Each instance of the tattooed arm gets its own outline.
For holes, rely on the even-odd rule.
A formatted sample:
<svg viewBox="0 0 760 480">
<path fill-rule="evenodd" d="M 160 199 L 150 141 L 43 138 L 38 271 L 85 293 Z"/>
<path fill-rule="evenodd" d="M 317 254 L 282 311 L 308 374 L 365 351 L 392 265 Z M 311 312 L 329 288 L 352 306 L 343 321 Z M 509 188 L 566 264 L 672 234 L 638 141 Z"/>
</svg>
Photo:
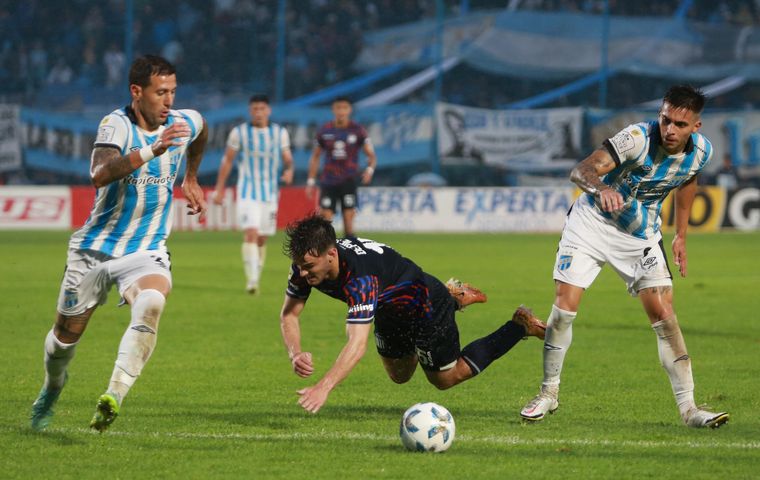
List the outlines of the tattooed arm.
<svg viewBox="0 0 760 480">
<path fill-rule="evenodd" d="M 190 128 L 184 123 L 176 123 L 163 131 L 159 139 L 151 145 L 147 145 L 139 150 L 132 151 L 126 155 L 122 156 L 118 147 L 114 146 L 107 146 L 95 147 L 92 152 L 90 174 L 93 185 L 97 188 L 102 187 L 125 177 L 150 160 L 163 154 L 170 146 L 183 144 L 181 137 L 190 136 Z"/>
<path fill-rule="evenodd" d="M 623 200 L 622 195 L 605 184 L 601 181 L 600 177 L 610 172 L 617 166 L 614 160 L 608 151 L 604 148 L 600 148 L 595 151 L 575 167 L 572 171 L 569 179 L 576 184 L 579 188 L 595 197 L 599 203 L 603 211 L 610 212 L 620 210 L 623 206 Z"/>
</svg>

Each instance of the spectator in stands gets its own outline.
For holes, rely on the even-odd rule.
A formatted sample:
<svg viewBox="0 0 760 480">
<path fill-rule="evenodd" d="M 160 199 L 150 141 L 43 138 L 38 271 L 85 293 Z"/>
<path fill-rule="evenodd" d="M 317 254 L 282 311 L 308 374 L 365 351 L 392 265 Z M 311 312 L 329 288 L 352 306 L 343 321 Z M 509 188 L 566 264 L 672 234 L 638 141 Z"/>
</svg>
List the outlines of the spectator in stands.
<svg viewBox="0 0 760 480">
<path fill-rule="evenodd" d="M 716 185 L 724 188 L 727 190 L 732 190 L 737 188 L 739 179 L 737 170 L 733 162 L 732 155 L 728 152 L 724 153 L 721 166 L 717 172 L 715 178 Z"/>
</svg>

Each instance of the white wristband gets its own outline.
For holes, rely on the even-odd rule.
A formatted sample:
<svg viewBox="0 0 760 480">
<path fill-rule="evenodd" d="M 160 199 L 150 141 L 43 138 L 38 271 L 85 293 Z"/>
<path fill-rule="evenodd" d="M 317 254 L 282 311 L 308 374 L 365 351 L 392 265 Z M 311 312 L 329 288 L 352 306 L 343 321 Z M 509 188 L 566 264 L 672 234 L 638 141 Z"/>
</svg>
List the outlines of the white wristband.
<svg viewBox="0 0 760 480">
<path fill-rule="evenodd" d="M 371 174 L 373 174 L 375 170 L 374 169 L 372 166 L 368 166 L 366 167 L 366 171 L 367 171 Z"/>
<path fill-rule="evenodd" d="M 309 186 L 313 186 L 317 183 L 316 182 L 314 178 L 308 178 L 306 182 L 306 185 Z"/>
<path fill-rule="evenodd" d="M 139 154 L 141 159 L 143 163 L 145 163 L 155 158 L 155 154 L 153 153 L 152 146 L 150 145 L 146 145 L 141 148 L 140 147 Z"/>
</svg>

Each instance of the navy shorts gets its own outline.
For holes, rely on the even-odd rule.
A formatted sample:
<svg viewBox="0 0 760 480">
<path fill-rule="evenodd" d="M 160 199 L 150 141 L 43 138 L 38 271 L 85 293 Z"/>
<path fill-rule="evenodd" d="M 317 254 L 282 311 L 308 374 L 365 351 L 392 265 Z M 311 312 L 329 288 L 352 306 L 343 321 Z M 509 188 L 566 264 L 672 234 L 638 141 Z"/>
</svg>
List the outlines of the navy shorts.
<svg viewBox="0 0 760 480">
<path fill-rule="evenodd" d="M 336 207 L 339 205 L 341 210 L 357 208 L 357 195 L 358 185 L 356 180 L 350 180 L 336 185 L 329 185 L 321 186 L 320 205 L 321 209 L 330 210 L 333 212 L 337 211 Z"/>
<path fill-rule="evenodd" d="M 461 354 L 458 328 L 455 322 L 456 302 L 451 296 L 444 284 L 432 276 L 425 274 L 432 310 L 432 318 L 387 319 L 375 316 L 375 336 L 378 353 L 384 357 L 396 359 L 416 355 L 423 369 L 434 371 L 446 370 L 453 367 Z"/>
</svg>

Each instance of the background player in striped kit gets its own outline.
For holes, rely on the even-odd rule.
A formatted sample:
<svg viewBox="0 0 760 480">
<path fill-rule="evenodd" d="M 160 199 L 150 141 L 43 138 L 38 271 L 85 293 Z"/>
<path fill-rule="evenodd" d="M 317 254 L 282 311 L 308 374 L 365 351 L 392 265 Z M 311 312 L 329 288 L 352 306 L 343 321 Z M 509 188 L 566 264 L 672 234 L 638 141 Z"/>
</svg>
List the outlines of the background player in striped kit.
<svg viewBox="0 0 760 480">
<path fill-rule="evenodd" d="M 331 369 L 314 385 L 298 391 L 300 405 L 309 412 L 316 413 L 326 401 L 329 394 L 355 367 L 366 351 L 369 334 L 374 321 L 377 349 L 387 373 L 394 383 L 405 383 L 411 379 L 419 363 L 431 384 L 440 389 L 447 389 L 477 375 L 527 335 L 543 338 L 545 325 L 523 307 L 491 334 L 476 340 L 461 349 L 455 312 L 468 304 L 485 301 L 485 295 L 468 286 L 464 298 L 388 246 L 368 239 L 337 239 L 330 221 L 320 216 L 314 215 L 288 226 L 285 250 L 293 262 L 281 314 L 281 328 L 285 345 L 295 373 L 302 377 L 309 377 L 314 371 L 311 354 L 301 349 L 299 318 L 313 287 L 347 304 L 346 332 L 348 340 Z"/>
<path fill-rule="evenodd" d="M 359 178 L 364 185 L 371 183 L 377 161 L 375 151 L 364 127 L 351 120 L 352 106 L 348 97 L 337 97 L 332 104 L 334 120 L 325 124 L 318 130 L 314 147 L 310 158 L 307 182 L 307 194 L 311 196 L 316 180 L 320 162 L 320 155 L 324 151 L 325 162 L 320 177 L 320 214 L 331 221 L 339 204 L 343 217 L 344 235 L 351 238 L 354 234 L 353 222 L 357 205 L 357 182 Z M 359 175 L 359 152 L 360 148 L 367 157 L 367 167 Z"/>
<path fill-rule="evenodd" d="M 134 60 L 129 73 L 130 104 L 111 113 L 101 121 L 91 158 L 91 179 L 97 189 L 94 206 L 85 225 L 73 234 L 69 243 L 68 257 L 57 306 L 57 320 L 45 339 L 44 350 L 45 381 L 32 409 L 31 424 L 34 429 L 44 429 L 50 422 L 54 406 L 67 380 L 67 366 L 74 356 L 75 348 L 95 309 L 106 302 L 108 292 L 115 283 L 124 301 L 131 305 L 131 321 L 120 343 L 113 373 L 106 392 L 99 397 L 90 427 L 102 432 L 115 420 L 124 398 L 147 362 L 155 346 L 159 319 L 172 285 L 169 254 L 164 244 L 171 230 L 173 184 L 183 158 L 188 157 L 182 188 L 190 215 L 203 215 L 206 207 L 203 193 L 197 181 L 197 174 L 207 139 L 206 123 L 196 110 L 172 110 L 177 86 L 176 68 L 162 57 L 147 55 Z"/>
<path fill-rule="evenodd" d="M 686 237 L 688 222 L 697 186 L 697 176 L 709 162 L 713 151 L 710 142 L 698 132 L 705 96 L 693 87 L 682 85 L 672 87 L 665 93 L 658 121 L 630 125 L 608 140 L 572 171 L 570 179 L 586 192 L 579 197 L 570 210 L 557 251 L 554 272 L 556 293 L 547 327 L 544 351 L 544 377 L 540 393 L 522 409 L 521 416 L 528 421 L 537 421 L 558 408 L 558 392 L 563 361 L 572 339 L 572 327 L 584 290 L 590 286 L 605 263 L 609 263 L 625 281 L 631 295 L 639 297 L 657 337 L 660 362 L 668 375 L 682 420 L 689 427 L 718 427 L 728 420 L 727 412 L 715 413 L 698 408 L 695 403 L 691 363 L 673 306 L 672 278 L 663 246 L 659 215 L 662 203 L 671 190 L 675 190 L 676 231 L 672 246 L 675 262 L 682 277 L 687 275 Z"/>
<path fill-rule="evenodd" d="M 268 97 L 264 95 L 253 95 L 249 101 L 249 112 L 251 121 L 238 125 L 229 132 L 225 153 L 219 168 L 214 197 L 214 203 L 221 205 L 223 201 L 224 187 L 233 165 L 233 160 L 237 157 L 238 178 L 237 183 L 237 213 L 238 223 L 244 232 L 244 241 L 242 245 L 242 257 L 247 280 L 246 289 L 249 293 L 256 293 L 259 288 L 259 281 L 266 257 L 266 239 L 276 232 L 276 224 L 279 194 L 278 183 L 278 174 L 281 159 L 284 167 L 280 180 L 287 185 L 291 184 L 293 179 L 293 162 L 288 131 L 278 124 L 269 122 L 271 111 Z"/>
</svg>

